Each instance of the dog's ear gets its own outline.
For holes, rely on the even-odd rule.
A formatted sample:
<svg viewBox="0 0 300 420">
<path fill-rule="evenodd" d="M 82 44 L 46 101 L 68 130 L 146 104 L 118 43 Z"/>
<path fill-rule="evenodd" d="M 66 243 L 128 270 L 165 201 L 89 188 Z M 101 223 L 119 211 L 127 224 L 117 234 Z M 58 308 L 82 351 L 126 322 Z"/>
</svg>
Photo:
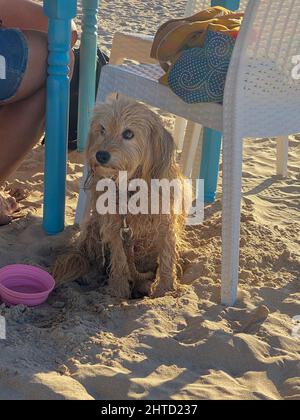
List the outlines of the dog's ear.
<svg viewBox="0 0 300 420">
<path fill-rule="evenodd" d="M 151 179 L 158 179 L 169 178 L 171 168 L 174 162 L 175 143 L 171 134 L 161 125 L 155 125 L 152 129 L 152 136 L 151 140 L 152 150 L 152 166 L 150 170 Z"/>
</svg>

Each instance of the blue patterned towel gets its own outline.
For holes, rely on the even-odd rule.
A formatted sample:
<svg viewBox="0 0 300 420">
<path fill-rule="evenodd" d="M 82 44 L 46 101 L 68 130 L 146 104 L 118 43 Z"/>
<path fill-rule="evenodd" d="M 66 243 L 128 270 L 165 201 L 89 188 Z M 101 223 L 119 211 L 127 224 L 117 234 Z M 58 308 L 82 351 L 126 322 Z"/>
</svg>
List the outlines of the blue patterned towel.
<svg viewBox="0 0 300 420">
<path fill-rule="evenodd" d="M 175 94 L 179 96 L 184 101 L 188 103 L 194 103 L 211 102 L 222 103 L 227 73 L 235 43 L 235 39 L 227 34 L 220 32 L 208 31 L 204 47 L 202 48 L 195 48 L 189 49 L 183 52 L 170 71 L 168 79 L 169 86 Z"/>
</svg>

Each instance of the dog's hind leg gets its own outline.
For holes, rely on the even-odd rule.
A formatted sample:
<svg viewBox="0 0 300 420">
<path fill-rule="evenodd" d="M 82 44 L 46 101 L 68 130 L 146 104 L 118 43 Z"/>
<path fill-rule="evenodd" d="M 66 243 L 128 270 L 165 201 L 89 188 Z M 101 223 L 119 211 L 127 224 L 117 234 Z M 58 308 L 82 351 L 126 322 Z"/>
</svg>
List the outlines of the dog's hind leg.
<svg viewBox="0 0 300 420">
<path fill-rule="evenodd" d="M 98 265 L 103 264 L 104 258 L 100 237 L 99 228 L 96 218 L 91 218 L 83 229 L 81 233 L 75 250 L 67 254 L 59 256 L 55 261 L 52 272 L 55 279 L 58 285 L 73 281 L 87 274 L 91 268 L 91 264 L 95 262 Z"/>
<path fill-rule="evenodd" d="M 177 253 L 176 244 L 176 235 L 174 231 L 173 226 L 168 226 L 167 231 L 164 236 L 162 243 L 160 255 L 159 260 L 159 275 L 157 281 L 153 284 L 152 295 L 154 297 L 159 297 L 164 296 L 167 292 L 174 291 L 178 289 L 177 273 L 176 266 L 176 262 L 178 257 Z"/>
<path fill-rule="evenodd" d="M 56 286 L 73 281 L 88 273 L 90 268 L 90 264 L 87 258 L 83 256 L 80 252 L 75 252 L 68 254 L 59 256 L 56 260 L 53 267 L 53 276 L 56 281 Z"/>
</svg>

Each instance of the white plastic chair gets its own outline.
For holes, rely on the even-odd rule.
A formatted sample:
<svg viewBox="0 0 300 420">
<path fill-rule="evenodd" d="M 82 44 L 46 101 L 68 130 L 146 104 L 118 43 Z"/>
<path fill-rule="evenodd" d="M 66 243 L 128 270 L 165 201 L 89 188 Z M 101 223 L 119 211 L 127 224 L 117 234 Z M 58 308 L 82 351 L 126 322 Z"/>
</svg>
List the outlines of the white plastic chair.
<svg viewBox="0 0 300 420">
<path fill-rule="evenodd" d="M 157 64 L 156 60 L 151 58 L 150 55 L 152 45 L 154 37 L 142 34 L 126 33 L 117 32 L 114 36 L 110 59 L 110 64 L 115 65 L 119 65 L 123 64 L 125 59 L 134 60 L 143 64 Z M 186 131 L 188 121 L 185 119 L 177 116 L 175 121 L 174 134 L 174 139 L 178 150 L 182 151 L 181 164 L 182 162 L 183 171 L 186 176 L 190 176 L 190 175 L 194 161 L 191 156 L 190 150 L 201 150 L 201 126 L 196 127 L 193 122 L 187 133 Z M 188 0 L 186 6 L 184 16 L 190 16 L 199 11 L 211 6 L 211 0 Z M 200 167 L 200 161 L 196 160 L 199 164 Z"/>
<path fill-rule="evenodd" d="M 159 108 L 193 122 L 224 133 L 223 148 L 223 215 L 222 302 L 227 305 L 235 304 L 237 293 L 239 262 L 240 215 L 243 137 L 278 137 L 282 138 L 300 131 L 300 81 L 292 79 L 293 57 L 300 54 L 300 0 L 251 0 L 248 5 L 242 28 L 235 47 L 228 74 L 224 96 L 224 106 L 212 103 L 206 104 L 187 105 L 171 92 L 170 88 L 158 84 L 157 80 L 162 72 L 157 65 L 110 65 L 104 68 L 101 77 L 98 101 L 103 103 L 109 95 L 117 92 Z M 85 210 L 83 197 L 79 205 L 79 219 Z M 286 156 L 286 148 L 280 144 L 279 149 Z"/>
<path fill-rule="evenodd" d="M 251 0 L 248 5 L 245 20 L 233 54 L 227 79 L 224 100 L 223 130 L 224 134 L 223 149 L 223 238 L 222 245 L 223 249 L 222 264 L 222 302 L 229 305 L 236 301 L 237 293 L 239 265 L 240 217 L 242 170 L 243 139 L 247 137 L 261 138 L 268 137 L 279 137 L 279 142 L 286 142 L 286 137 L 300 131 L 300 81 L 292 77 L 295 66 L 295 56 L 299 55 L 300 47 L 300 0 Z M 279 144 L 282 153 L 286 155 L 286 147 Z"/>
<path fill-rule="evenodd" d="M 178 150 L 182 152 L 181 157 L 181 164 L 184 175 L 196 179 L 199 175 L 200 171 L 202 144 L 202 126 L 179 116 L 177 116 L 175 121 L 174 138 Z M 114 37 L 111 52 L 110 63 L 113 65 L 122 65 L 126 59 L 133 60 L 143 64 L 157 64 L 156 60 L 152 59 L 150 55 L 153 37 L 141 34 L 125 33 L 117 32 Z M 288 138 L 278 138 L 277 157 L 277 175 L 287 176 L 288 162 Z M 188 0 L 186 5 L 185 16 L 190 16 L 198 11 L 206 8 L 211 5 L 211 0 Z M 247 5 L 249 0 L 240 0 L 240 11 L 245 11 Z"/>
</svg>

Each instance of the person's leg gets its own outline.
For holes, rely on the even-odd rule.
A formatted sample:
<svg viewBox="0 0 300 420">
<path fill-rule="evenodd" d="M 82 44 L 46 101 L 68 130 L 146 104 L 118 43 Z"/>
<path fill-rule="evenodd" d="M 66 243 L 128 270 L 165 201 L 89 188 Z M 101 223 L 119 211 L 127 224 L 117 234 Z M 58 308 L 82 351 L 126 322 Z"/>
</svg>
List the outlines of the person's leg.
<svg viewBox="0 0 300 420">
<path fill-rule="evenodd" d="M 0 108 L 1 146 L 0 175 L 0 184 L 4 182 L 14 171 L 19 165 L 28 151 L 38 142 L 42 135 L 44 127 L 45 103 L 45 88 L 42 88 L 32 95 L 25 99 L 10 104 Z"/>
<path fill-rule="evenodd" d="M 0 170 L 0 185 L 4 182 L 11 173 L 19 166 L 27 152 L 29 152 L 41 137 L 44 129 L 45 99 L 45 89 L 43 88 L 28 98 L 18 102 L 10 104 L 4 107 L 0 107 L 0 120 L 1 134 L 0 147 L 1 151 Z M 13 197 L 5 197 L 0 194 L 0 226 L 9 223 L 13 214 L 18 208 L 16 201 Z"/>
<path fill-rule="evenodd" d="M 47 59 L 48 55 L 47 40 L 47 35 L 43 33 L 34 31 L 23 31 L 28 43 L 28 62 L 25 74 L 17 94 L 13 98 L 8 101 L 0 103 L 0 151 L 1 155 L 0 166 L 0 185 L 16 170 L 26 155 L 42 136 L 44 128 L 45 111 L 46 91 L 45 87 L 47 72 Z M 15 209 L 15 203 L 8 201 L 6 206 L 4 198 L 0 196 L 0 224 L 7 220 L 7 215 L 11 214 Z M 73 69 L 74 58 L 72 53 L 71 58 L 71 73 Z"/>
<path fill-rule="evenodd" d="M 47 35 L 40 32 L 32 31 L 24 31 L 28 47 L 28 60 L 26 72 L 16 95 L 8 101 L 0 102 L 0 150 L 1 154 L 0 167 L 0 186 L 7 178 L 19 165 L 27 152 L 32 148 L 42 135 L 45 110 L 45 91 L 44 87 L 46 79 L 47 59 Z M 0 225 L 10 222 L 10 217 L 17 208 L 16 201 L 12 198 L 0 195 Z"/>
<path fill-rule="evenodd" d="M 43 86 L 45 85 L 47 73 L 47 59 L 48 55 L 47 40 L 47 36 L 45 33 L 34 31 L 22 31 L 27 41 L 28 51 L 28 58 L 26 70 L 23 79 L 16 95 L 8 101 L 4 102 L 4 107 L 8 104 L 17 102 L 31 96 Z M 2 104 L 0 100 L 0 107 Z"/>
</svg>

